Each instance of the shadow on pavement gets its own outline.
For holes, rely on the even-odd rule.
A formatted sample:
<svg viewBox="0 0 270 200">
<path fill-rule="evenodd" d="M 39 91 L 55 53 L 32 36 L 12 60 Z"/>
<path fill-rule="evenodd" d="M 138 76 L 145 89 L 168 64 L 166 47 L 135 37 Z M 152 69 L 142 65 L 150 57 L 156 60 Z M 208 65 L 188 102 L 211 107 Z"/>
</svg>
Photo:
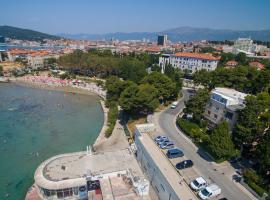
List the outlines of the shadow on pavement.
<svg viewBox="0 0 270 200">
<path fill-rule="evenodd" d="M 199 147 L 197 151 L 198 155 L 205 160 L 209 162 L 212 162 L 213 160 L 211 156 L 207 153 L 200 147 Z"/>
</svg>

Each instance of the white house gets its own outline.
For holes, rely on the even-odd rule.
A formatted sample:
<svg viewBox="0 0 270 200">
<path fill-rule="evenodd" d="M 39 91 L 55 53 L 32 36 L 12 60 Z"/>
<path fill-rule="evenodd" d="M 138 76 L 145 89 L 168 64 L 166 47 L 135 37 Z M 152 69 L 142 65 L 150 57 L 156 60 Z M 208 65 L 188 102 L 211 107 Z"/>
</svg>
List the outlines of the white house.
<svg viewBox="0 0 270 200">
<path fill-rule="evenodd" d="M 216 69 L 218 62 L 219 59 L 209 54 L 196 53 L 188 52 L 177 52 L 179 53 L 171 54 L 163 54 L 159 59 L 159 65 L 162 69 L 163 73 L 167 64 L 171 64 L 174 68 L 177 68 L 184 71 L 184 70 L 188 70 L 189 73 L 193 73 L 196 71 L 204 69 L 208 71 L 212 71 Z"/>
<path fill-rule="evenodd" d="M 215 89 L 211 91 L 210 98 L 205 110 L 204 117 L 209 120 L 209 124 L 211 128 L 212 127 L 220 123 L 225 120 L 229 123 L 230 128 L 233 128 L 237 120 L 237 111 L 244 108 L 245 104 L 245 98 L 247 94 L 228 88 L 215 88 Z"/>
</svg>

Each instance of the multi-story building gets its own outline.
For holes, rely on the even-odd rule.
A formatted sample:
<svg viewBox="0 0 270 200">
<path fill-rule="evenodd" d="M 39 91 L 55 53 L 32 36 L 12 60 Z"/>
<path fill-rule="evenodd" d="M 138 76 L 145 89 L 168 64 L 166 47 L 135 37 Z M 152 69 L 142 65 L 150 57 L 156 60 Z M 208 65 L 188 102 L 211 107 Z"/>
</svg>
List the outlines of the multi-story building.
<svg viewBox="0 0 270 200">
<path fill-rule="evenodd" d="M 253 43 L 253 42 L 254 41 L 249 38 L 238 38 L 234 43 L 233 49 L 233 53 L 237 54 L 241 52 L 245 53 L 249 55 L 249 54 L 253 54 L 255 50 L 256 47 L 255 46 Z"/>
<path fill-rule="evenodd" d="M 215 88 L 215 89 L 211 91 L 210 98 L 205 110 L 204 116 L 209 122 L 209 126 L 210 128 L 215 126 L 225 120 L 228 121 L 230 128 L 232 129 L 235 124 L 237 120 L 237 111 L 244 108 L 245 104 L 245 98 L 247 94 L 228 88 Z"/>
<path fill-rule="evenodd" d="M 135 134 L 135 141 L 137 160 L 143 171 L 146 176 L 147 176 L 150 183 L 158 197 L 157 199 L 166 200 L 193 200 L 197 199 L 182 176 L 179 174 L 162 151 L 157 146 L 153 139 L 153 133 L 155 132 L 155 128 L 154 124 L 142 124 L 136 125 Z"/>
<path fill-rule="evenodd" d="M 167 42 L 167 35 L 159 35 L 158 37 L 157 44 L 161 46 L 166 46 Z"/>
<path fill-rule="evenodd" d="M 177 68 L 183 71 L 186 70 L 190 73 L 194 73 L 196 71 L 204 69 L 208 71 L 211 71 L 216 69 L 218 62 L 219 59 L 209 54 L 196 53 L 186 52 L 177 52 L 179 53 L 171 54 L 163 54 L 159 59 L 159 65 L 162 69 L 162 71 L 164 71 L 167 64 L 171 64 L 174 68 Z"/>
</svg>

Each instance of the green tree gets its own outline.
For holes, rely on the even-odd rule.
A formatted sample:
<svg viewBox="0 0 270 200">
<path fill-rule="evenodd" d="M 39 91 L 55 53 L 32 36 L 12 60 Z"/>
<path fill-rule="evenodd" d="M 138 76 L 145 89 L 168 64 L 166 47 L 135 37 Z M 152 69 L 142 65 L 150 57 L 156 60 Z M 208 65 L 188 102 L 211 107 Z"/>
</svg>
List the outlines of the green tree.
<svg viewBox="0 0 270 200">
<path fill-rule="evenodd" d="M 193 75 L 193 80 L 195 85 L 203 85 L 205 87 L 211 87 L 212 79 L 212 73 L 207 71 L 203 69 L 203 70 L 196 71 Z"/>
<path fill-rule="evenodd" d="M 252 143 L 260 141 L 263 136 L 270 125 L 270 113 L 269 109 L 270 105 L 270 97 L 268 93 L 261 93 L 256 96 L 247 96 L 245 99 L 245 108 L 239 111 L 238 122 L 235 128 L 234 133 L 234 139 L 239 148 L 244 147 L 245 152 L 249 152 L 252 148 Z"/>
<path fill-rule="evenodd" d="M 143 79 L 143 77 L 147 75 L 146 69 L 143 63 L 140 61 L 136 59 L 124 58 L 120 63 L 120 75 L 123 79 L 128 80 L 129 80 L 133 81 L 137 83 L 141 80 Z"/>
<path fill-rule="evenodd" d="M 173 99 L 177 97 L 178 93 L 176 85 L 170 78 L 163 74 L 158 72 L 153 72 L 145 77 L 142 81 L 143 84 L 147 83 L 153 85 L 158 91 L 158 96 L 161 102 L 167 101 L 168 100 Z"/>
<path fill-rule="evenodd" d="M 135 84 L 132 84 L 124 90 L 121 94 L 119 101 L 119 103 L 123 110 L 125 110 L 127 112 L 131 113 L 135 107 L 137 102 L 136 97 L 137 94 L 139 89 L 138 85 L 134 83 Z"/>
<path fill-rule="evenodd" d="M 247 62 L 247 57 L 245 53 L 241 52 L 237 54 L 235 58 L 236 61 L 241 65 L 245 65 Z"/>
<path fill-rule="evenodd" d="M 268 129 L 263 138 L 261 143 L 259 144 L 257 149 L 256 152 L 257 159 L 260 165 L 260 169 L 261 173 L 265 176 L 268 176 L 268 180 L 270 181 L 270 146 L 270 129 Z"/>
<path fill-rule="evenodd" d="M 157 98 L 158 96 L 158 90 L 153 86 L 149 84 L 142 84 L 138 86 L 136 84 L 132 84 L 124 90 L 121 94 L 120 101 L 119 99 L 120 104 L 124 111 L 125 111 L 133 115 L 146 115 L 151 112 L 152 112 L 158 107 L 159 103 Z"/>
<path fill-rule="evenodd" d="M 200 123 L 202 118 L 203 118 L 203 114 L 205 110 L 205 107 L 209 99 L 209 91 L 205 89 L 199 89 L 196 93 L 196 95 L 191 98 L 186 104 L 186 108 L 184 110 L 185 113 L 192 114 L 193 118 L 192 119 L 193 121 L 199 124 Z"/>
<path fill-rule="evenodd" d="M 227 159 L 235 155 L 236 151 L 234 147 L 234 145 L 232 141 L 231 134 L 229 128 L 228 123 L 224 121 L 220 124 L 218 124 L 216 128 L 211 133 L 208 147 L 209 147 L 211 151 L 217 159 Z"/>
<path fill-rule="evenodd" d="M 161 72 L 161 67 L 157 64 L 153 64 L 151 67 L 151 71 L 154 72 Z"/>
<path fill-rule="evenodd" d="M 111 76 L 106 80 L 105 87 L 107 90 L 107 100 L 113 102 L 117 102 L 120 96 L 122 91 L 130 85 L 133 83 L 129 81 L 123 81 L 117 77 L 115 76 Z"/>
<path fill-rule="evenodd" d="M 233 60 L 235 59 L 235 55 L 231 53 L 221 53 L 221 57 L 219 63 L 219 65 L 223 65 L 227 63 L 228 61 Z"/>
</svg>

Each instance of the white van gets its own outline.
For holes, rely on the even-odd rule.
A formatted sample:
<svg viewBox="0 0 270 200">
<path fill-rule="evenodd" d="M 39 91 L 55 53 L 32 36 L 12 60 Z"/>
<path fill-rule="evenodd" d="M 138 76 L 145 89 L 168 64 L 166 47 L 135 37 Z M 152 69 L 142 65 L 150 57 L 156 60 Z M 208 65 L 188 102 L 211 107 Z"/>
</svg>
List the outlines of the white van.
<svg viewBox="0 0 270 200">
<path fill-rule="evenodd" d="M 176 101 L 172 103 L 171 108 L 174 109 L 177 107 L 178 103 L 177 101 Z"/>
<path fill-rule="evenodd" d="M 198 191 L 206 187 L 207 186 L 207 182 L 203 177 L 199 177 L 197 178 L 190 183 L 190 186 L 193 190 Z"/>
<path fill-rule="evenodd" d="M 198 194 L 199 197 L 203 200 L 209 199 L 217 196 L 221 194 L 221 190 L 219 186 L 216 184 L 212 184 L 210 185 L 205 188 L 201 190 L 200 191 Z"/>
</svg>

